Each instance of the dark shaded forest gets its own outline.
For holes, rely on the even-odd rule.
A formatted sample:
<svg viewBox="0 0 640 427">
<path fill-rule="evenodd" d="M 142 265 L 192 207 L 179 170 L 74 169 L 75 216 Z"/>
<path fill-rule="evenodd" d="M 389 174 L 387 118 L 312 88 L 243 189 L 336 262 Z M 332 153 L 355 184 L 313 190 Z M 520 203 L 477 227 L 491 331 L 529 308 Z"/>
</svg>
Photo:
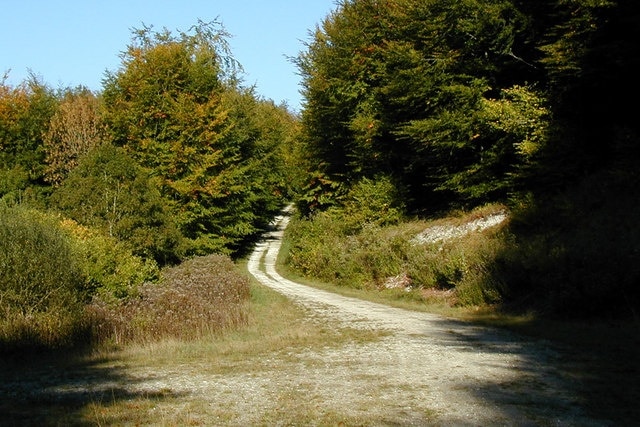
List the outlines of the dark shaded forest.
<svg viewBox="0 0 640 427">
<path fill-rule="evenodd" d="M 638 5 L 631 1 L 522 1 L 518 0 L 462 1 L 345 1 L 316 28 L 307 50 L 298 57 L 306 102 L 302 117 L 305 150 L 313 154 L 308 169 L 314 172 L 298 204 L 305 215 L 354 202 L 353 188 L 368 180 L 393 183 L 393 196 L 385 198 L 390 206 L 404 206 L 407 216 L 436 217 L 456 209 L 473 209 L 488 203 L 505 203 L 513 214 L 501 253 L 491 255 L 490 280 L 499 283 L 500 303 L 511 308 L 536 310 L 556 316 L 637 316 L 640 273 L 637 261 L 639 204 L 637 162 L 639 155 L 635 75 L 640 57 L 637 44 L 639 21 Z"/>
</svg>

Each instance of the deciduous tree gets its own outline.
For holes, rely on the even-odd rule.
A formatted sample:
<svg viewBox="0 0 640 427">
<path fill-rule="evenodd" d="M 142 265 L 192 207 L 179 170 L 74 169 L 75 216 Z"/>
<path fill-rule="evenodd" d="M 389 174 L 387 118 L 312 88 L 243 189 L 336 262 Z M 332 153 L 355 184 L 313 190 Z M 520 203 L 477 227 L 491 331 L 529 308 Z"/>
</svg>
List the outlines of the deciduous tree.
<svg viewBox="0 0 640 427">
<path fill-rule="evenodd" d="M 29 79 L 16 87 L 9 86 L 4 78 L 0 84 L 0 198 L 4 198 L 16 200 L 24 200 L 28 198 L 37 198 L 44 185 L 45 155 L 43 143 L 43 136 L 48 128 L 49 122 L 57 107 L 57 98 L 52 90 L 32 75 Z"/>
<path fill-rule="evenodd" d="M 106 131 L 100 113 L 100 101 L 92 92 L 85 88 L 81 87 L 75 90 L 69 90 L 64 94 L 44 136 L 44 145 L 46 153 L 46 163 L 45 180 L 55 185 L 59 185 L 69 172 L 77 166 L 80 158 L 94 148 L 106 141 Z"/>
<path fill-rule="evenodd" d="M 216 23 L 199 22 L 190 32 L 174 35 L 167 31 L 155 32 L 150 28 L 138 29 L 131 44 L 122 56 L 122 68 L 106 78 L 104 94 L 107 121 L 115 144 L 122 147 L 159 179 L 163 196 L 172 207 L 180 229 L 190 242 L 189 253 L 236 252 L 245 240 L 259 231 L 282 199 L 278 192 L 283 180 L 277 181 L 281 169 L 277 153 L 282 131 L 286 128 L 288 118 L 258 99 L 252 90 L 240 86 L 239 67 L 229 52 L 224 29 Z"/>
<path fill-rule="evenodd" d="M 50 201 L 52 206 L 79 223 L 100 230 L 106 235 L 116 238 L 126 243 L 135 254 L 158 261 L 161 265 L 178 261 L 182 256 L 181 237 L 166 201 L 162 199 L 157 181 L 130 156 L 123 149 L 107 144 L 103 144 L 82 158 L 79 164 L 53 193 Z"/>
</svg>

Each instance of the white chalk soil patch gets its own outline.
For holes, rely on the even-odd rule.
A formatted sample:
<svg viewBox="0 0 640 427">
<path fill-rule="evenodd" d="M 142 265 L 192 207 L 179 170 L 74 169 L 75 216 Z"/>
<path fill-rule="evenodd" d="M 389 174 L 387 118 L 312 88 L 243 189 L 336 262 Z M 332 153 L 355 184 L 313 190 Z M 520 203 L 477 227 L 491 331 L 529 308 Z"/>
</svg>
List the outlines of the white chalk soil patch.
<svg viewBox="0 0 640 427">
<path fill-rule="evenodd" d="M 442 242 L 461 237 L 473 232 L 478 232 L 500 224 L 508 218 L 507 211 L 501 211 L 468 222 L 459 226 L 445 225 L 438 225 L 427 228 L 412 239 L 412 243 L 417 244 L 422 244 Z"/>
</svg>

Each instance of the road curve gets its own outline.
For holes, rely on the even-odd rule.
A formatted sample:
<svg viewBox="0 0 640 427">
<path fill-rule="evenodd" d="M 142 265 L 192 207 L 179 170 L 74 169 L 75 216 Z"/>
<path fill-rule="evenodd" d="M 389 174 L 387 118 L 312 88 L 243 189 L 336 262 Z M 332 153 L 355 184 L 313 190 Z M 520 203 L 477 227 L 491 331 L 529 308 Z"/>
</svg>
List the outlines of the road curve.
<svg viewBox="0 0 640 427">
<path fill-rule="evenodd" d="M 385 422 L 392 425 L 529 426 L 549 425 L 556 426 L 601 426 L 609 423 L 588 418 L 581 407 L 575 383 L 568 381 L 562 354 L 544 342 L 531 341 L 505 331 L 452 320 L 431 314 L 404 310 L 331 293 L 294 282 L 279 275 L 275 266 L 284 230 L 288 224 L 291 212 L 289 208 L 274 220 L 274 227 L 256 247 L 248 262 L 248 270 L 260 283 L 285 295 L 295 302 L 312 310 L 317 316 L 358 328 L 384 329 L 389 332 L 379 342 L 348 344 L 344 349 L 327 352 L 314 356 L 336 367 L 323 371 L 323 380 L 332 387 L 317 387 L 317 392 L 343 410 L 361 405 L 368 386 L 362 384 L 362 377 L 368 377 L 370 388 L 384 387 L 384 395 L 373 393 L 379 401 L 378 409 Z M 349 369 L 339 369 L 348 362 Z"/>
</svg>

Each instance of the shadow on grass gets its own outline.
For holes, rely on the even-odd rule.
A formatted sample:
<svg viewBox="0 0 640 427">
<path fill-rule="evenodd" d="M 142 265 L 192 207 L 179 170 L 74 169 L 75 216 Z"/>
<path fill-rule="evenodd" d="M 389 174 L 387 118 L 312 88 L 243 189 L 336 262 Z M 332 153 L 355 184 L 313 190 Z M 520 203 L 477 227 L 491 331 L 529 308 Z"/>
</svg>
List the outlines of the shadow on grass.
<svg viewBox="0 0 640 427">
<path fill-rule="evenodd" d="M 64 354 L 60 353 L 44 355 L 3 356 L 0 360 L 0 413 L 2 417 L 0 426 L 63 426 L 100 425 L 99 415 L 92 414 L 89 409 L 92 405 L 107 406 L 138 399 L 144 399 L 153 401 L 181 397 L 170 390 L 146 391 L 141 383 L 141 379 L 129 377 L 123 370 L 123 365 L 114 359 L 95 359 L 75 354 Z"/>
</svg>

